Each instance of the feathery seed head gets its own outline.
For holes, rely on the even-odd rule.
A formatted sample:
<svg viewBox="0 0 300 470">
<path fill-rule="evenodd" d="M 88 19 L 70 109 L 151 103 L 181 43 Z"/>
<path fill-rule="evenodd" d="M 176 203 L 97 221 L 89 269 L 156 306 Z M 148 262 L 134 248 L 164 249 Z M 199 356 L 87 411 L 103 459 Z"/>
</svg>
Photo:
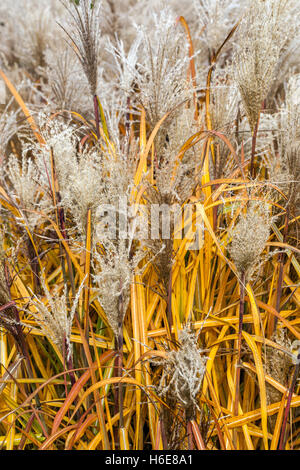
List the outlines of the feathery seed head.
<svg viewBox="0 0 300 470">
<path fill-rule="evenodd" d="M 238 114 L 238 89 L 232 81 L 230 77 L 228 68 L 220 68 L 218 67 L 215 72 L 212 82 L 211 91 L 210 110 L 212 126 L 212 129 L 220 132 L 223 134 L 232 142 L 235 136 L 236 122 Z M 231 162 L 229 155 L 228 148 L 224 142 L 218 140 L 217 143 L 218 149 L 215 161 L 214 171 L 216 180 L 226 175 Z"/>
<path fill-rule="evenodd" d="M 182 30 L 176 27 L 173 15 L 167 9 L 163 9 L 159 15 L 153 14 L 155 35 L 153 35 L 153 27 L 147 29 L 146 27 L 136 26 L 138 33 L 141 37 L 140 56 L 136 78 L 137 86 L 139 90 L 138 99 L 146 111 L 148 121 L 152 127 L 169 111 L 187 98 L 192 96 L 191 91 L 186 78 L 186 74 L 189 61 L 188 50 L 188 44 Z"/>
<path fill-rule="evenodd" d="M 114 241 L 106 241 L 103 248 L 100 253 L 94 253 L 95 271 L 98 273 L 94 275 L 94 279 L 97 289 L 100 303 L 106 315 L 110 326 L 116 337 L 119 335 L 119 329 L 122 324 L 129 302 L 129 287 L 132 282 L 134 273 L 141 259 L 145 256 L 142 250 L 137 250 L 132 256 L 129 251 L 128 240 L 119 239 Z"/>
<path fill-rule="evenodd" d="M 98 188 L 99 200 L 99 208 L 95 214 L 95 245 L 93 254 L 94 264 L 94 278 L 99 296 L 99 300 L 107 316 L 108 321 L 116 337 L 125 315 L 129 300 L 129 289 L 136 268 L 145 254 L 142 247 L 137 241 L 140 237 L 140 226 L 136 222 L 138 215 L 133 212 L 134 207 L 130 203 L 130 198 L 132 194 L 134 177 L 136 165 L 135 156 L 135 146 L 132 142 L 129 147 L 127 158 L 123 154 L 121 148 L 117 149 L 116 154 L 110 157 L 103 155 L 100 166 L 103 178 Z M 113 219 L 118 227 L 113 234 L 108 234 L 106 229 L 107 215 Z M 124 229 L 127 235 L 123 237 L 120 226 L 123 220 L 125 224 Z M 110 213 L 102 213 L 105 207 Z"/>
<path fill-rule="evenodd" d="M 199 39 L 204 46 L 207 54 L 207 48 L 210 58 L 214 54 L 221 45 L 229 33 L 240 18 L 249 0 L 193 0 L 194 10 L 197 16 L 197 32 L 201 32 Z"/>
<path fill-rule="evenodd" d="M 84 151 L 76 156 L 72 163 L 71 158 L 68 162 L 70 166 L 65 165 L 64 172 L 68 169 L 68 179 L 62 179 L 62 173 L 58 173 L 61 181 L 60 187 L 61 187 L 62 204 L 70 213 L 81 236 L 86 235 L 86 223 L 88 210 L 91 210 L 93 217 L 97 208 L 101 202 L 101 190 L 103 187 L 103 174 L 101 170 L 101 159 L 97 151 Z"/>
<path fill-rule="evenodd" d="M 254 0 L 251 5 L 241 23 L 239 29 L 239 42 L 236 49 L 233 60 L 233 72 L 240 91 L 243 103 L 249 122 L 252 132 L 253 132 L 258 121 L 263 102 L 272 83 L 281 52 L 286 40 L 287 33 L 283 28 L 284 8 L 287 1 L 275 0 Z"/>
<path fill-rule="evenodd" d="M 14 154 L 10 155 L 7 162 L 5 171 L 8 182 L 8 191 L 12 199 L 21 212 L 23 219 L 19 222 L 24 225 L 24 219 L 30 230 L 33 231 L 43 219 L 41 215 L 41 211 L 48 211 L 51 205 L 50 199 L 44 194 L 42 190 L 40 173 L 38 168 L 34 161 L 28 157 L 25 150 L 23 153 L 21 163 Z"/>
<path fill-rule="evenodd" d="M 10 140 L 16 133 L 18 129 L 16 119 L 18 112 L 9 112 L 6 108 L 0 115 L 0 163 L 2 160 L 8 144 Z"/>
<path fill-rule="evenodd" d="M 69 31 L 65 30 L 69 38 L 72 42 L 77 56 L 81 64 L 89 84 L 92 96 L 96 95 L 97 91 L 98 75 L 99 48 L 100 46 L 100 28 L 99 13 L 101 5 L 100 0 L 93 2 L 90 0 L 81 0 L 78 6 L 75 2 L 72 2 L 72 7 L 70 7 L 62 0 L 61 0 L 70 14 L 72 21 Z"/>
<path fill-rule="evenodd" d="M 169 351 L 166 357 L 161 362 L 163 366 L 163 373 L 158 388 L 158 393 L 163 397 L 168 393 L 187 410 L 198 408 L 197 400 L 201 387 L 206 368 L 206 358 L 202 356 L 202 351 L 197 346 L 197 337 L 193 331 L 187 326 L 179 333 L 179 348 L 175 351 Z"/>
<path fill-rule="evenodd" d="M 87 114 L 90 110 L 90 100 L 86 92 L 86 86 L 87 86 L 85 74 L 82 70 L 74 53 L 68 48 L 61 47 L 59 51 L 48 48 L 45 53 L 46 66 L 41 73 L 45 81 L 43 88 L 54 109 L 78 111 L 82 114 Z"/>
<path fill-rule="evenodd" d="M 241 214 L 238 222 L 234 228 L 231 231 L 230 235 L 232 239 L 229 251 L 240 276 L 244 273 L 247 281 L 251 278 L 251 276 L 260 263 L 261 261 L 260 256 L 264 249 L 270 234 L 270 228 L 272 221 L 269 212 L 268 207 L 262 203 L 251 202 L 247 210 L 247 214 Z"/>
<path fill-rule="evenodd" d="M 32 0 L 29 2 L 26 0 L 19 0 L 15 2 L 8 1 L 7 3 L 3 0 L 1 3 L 1 17 L 5 18 L 2 31 L 0 31 L 1 37 L 0 54 L 2 51 L 8 66 L 18 66 L 28 72 L 35 77 L 38 75 L 39 68 L 44 66 L 45 62 L 44 54 L 47 47 L 58 43 L 61 38 L 59 34 L 59 29 L 55 21 L 59 12 L 57 0 Z"/>
<path fill-rule="evenodd" d="M 277 156 L 272 159 L 269 165 L 270 175 L 271 180 L 282 189 L 287 196 L 287 203 L 295 214 L 299 215 L 299 209 L 300 195 L 299 191 L 300 171 L 300 74 L 296 74 L 290 78 L 286 87 L 286 99 L 284 104 L 276 116 L 278 133 L 276 133 L 278 148 L 278 152 L 274 149 L 273 154 Z"/>
<path fill-rule="evenodd" d="M 45 296 L 45 299 L 42 299 L 33 294 L 33 299 L 31 300 L 32 308 L 28 313 L 34 318 L 38 330 L 48 337 L 52 342 L 58 346 L 62 354 L 66 353 L 68 360 L 72 352 L 70 338 L 72 325 L 79 299 L 85 281 L 83 281 L 77 292 L 76 296 L 70 309 L 68 308 L 66 287 L 61 294 L 56 290 L 50 292 L 42 277 L 41 281 Z"/>
</svg>

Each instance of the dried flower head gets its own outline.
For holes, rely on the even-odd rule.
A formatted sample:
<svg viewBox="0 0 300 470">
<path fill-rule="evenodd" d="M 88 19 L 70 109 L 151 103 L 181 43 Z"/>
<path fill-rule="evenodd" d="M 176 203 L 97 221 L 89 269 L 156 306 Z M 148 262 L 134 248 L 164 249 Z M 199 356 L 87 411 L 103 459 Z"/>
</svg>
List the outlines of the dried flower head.
<svg viewBox="0 0 300 470">
<path fill-rule="evenodd" d="M 90 91 L 93 96 L 96 95 L 98 79 L 98 67 L 100 30 L 99 11 L 102 3 L 98 0 L 91 2 L 91 0 L 81 0 L 79 4 L 72 2 L 72 7 L 70 7 L 62 0 L 61 0 L 68 11 L 73 21 L 68 32 L 65 28 L 63 28 L 74 46 L 75 52 L 82 66 L 90 87 Z"/>
<path fill-rule="evenodd" d="M 66 355 L 67 360 L 70 358 L 72 351 L 70 338 L 72 325 L 80 295 L 85 281 L 83 281 L 77 292 L 70 309 L 68 306 L 67 293 L 66 286 L 61 294 L 57 289 L 50 291 L 42 278 L 41 282 L 46 299 L 38 298 L 34 293 L 31 302 L 32 308 L 28 312 L 33 318 L 38 328 L 32 327 L 42 332 L 46 336 L 56 345 L 57 345 L 61 353 Z"/>
<path fill-rule="evenodd" d="M 59 30 L 55 20 L 59 14 L 58 4 L 57 0 L 32 0 L 29 2 L 26 0 L 18 0 L 18 2 L 12 2 L 4 0 L 1 3 L 1 17 L 6 19 L 3 22 L 3 28 L 0 32 L 1 36 L 1 42 L 0 51 L 2 51 L 8 66 L 17 66 L 24 69 L 36 78 L 39 72 L 39 68 L 45 66 L 45 59 L 44 55 L 47 47 L 51 46 L 54 48 L 60 39 Z"/>
<path fill-rule="evenodd" d="M 265 247 L 270 234 L 270 229 L 272 221 L 267 205 L 263 203 L 250 202 L 246 214 L 241 214 L 238 222 L 231 231 L 230 235 L 232 238 L 229 250 L 231 256 L 234 262 L 240 276 L 245 275 L 246 283 L 250 279 L 252 275 L 261 262 L 261 255 Z"/>
<path fill-rule="evenodd" d="M 279 0 L 254 0 L 240 25 L 239 32 L 239 40 L 233 60 L 233 72 L 240 91 L 243 103 L 249 122 L 252 133 L 258 121 L 263 102 L 272 83 L 281 52 L 286 40 L 287 33 L 284 29 L 284 9 L 287 2 Z"/>
<path fill-rule="evenodd" d="M 206 358 L 203 357 L 202 352 L 197 346 L 197 336 L 189 327 L 185 327 L 179 334 L 179 341 L 178 350 L 174 351 L 169 351 L 162 362 L 163 367 L 162 374 L 158 388 L 158 393 L 164 398 L 168 393 L 187 410 L 198 408 L 198 402 L 197 400 L 201 387 L 206 368 Z"/>
<path fill-rule="evenodd" d="M 97 287 L 98 297 L 101 305 L 107 317 L 108 322 L 114 334 L 117 338 L 122 327 L 124 318 L 129 302 L 130 297 L 129 288 L 133 280 L 133 275 L 141 259 L 146 255 L 140 250 L 135 251 L 133 255 L 130 252 L 128 240 L 118 239 L 114 241 L 106 240 L 100 254 L 94 252 L 94 264 L 96 272 L 94 276 L 94 280 Z"/>
<path fill-rule="evenodd" d="M 32 233 L 38 225 L 43 221 L 42 211 L 47 211 L 51 206 L 51 200 L 42 189 L 40 173 L 34 161 L 29 157 L 25 151 L 22 156 L 21 163 L 14 154 L 10 155 L 7 162 L 5 174 L 7 179 L 6 184 L 8 187 L 8 192 L 11 198 L 19 209 L 21 215 L 20 222 L 23 226 L 24 221 Z"/>
<path fill-rule="evenodd" d="M 137 67 L 139 54 L 138 54 L 141 43 L 141 34 L 137 34 L 135 39 L 130 46 L 128 53 L 125 49 L 124 42 L 118 39 L 116 41 L 116 45 L 109 41 L 107 49 L 114 59 L 117 76 L 117 81 L 115 84 L 116 88 L 120 90 L 124 94 L 126 98 L 132 94 L 135 80 L 137 75 Z"/>
<path fill-rule="evenodd" d="M 272 180 L 284 191 L 287 196 L 287 203 L 292 211 L 298 216 L 300 197 L 299 191 L 300 171 L 300 74 L 296 74 L 290 78 L 286 88 L 286 100 L 284 105 L 277 115 L 278 128 L 279 132 L 277 137 L 278 151 L 274 151 L 275 157 L 270 166 L 270 175 Z"/>
<path fill-rule="evenodd" d="M 95 149 L 89 149 L 87 146 L 82 149 L 80 147 L 80 130 L 69 124 L 63 123 L 59 121 L 51 121 L 41 114 L 40 118 L 42 130 L 42 134 L 45 144 L 41 146 L 36 144 L 31 145 L 40 177 L 45 185 L 49 185 L 49 175 L 51 175 L 50 154 L 54 155 L 53 156 L 61 201 L 59 202 L 67 211 L 73 223 L 71 227 L 75 228 L 80 237 L 84 239 L 86 231 L 86 221 L 88 210 L 91 209 L 93 215 L 101 200 L 101 188 L 103 188 L 102 154 Z"/>
<path fill-rule="evenodd" d="M 19 112 L 8 112 L 8 105 L 4 110 L 4 111 L 0 113 L 0 161 L 2 161 L 5 152 L 8 144 L 10 140 L 16 133 L 18 129 L 16 118 Z"/>
<path fill-rule="evenodd" d="M 127 153 L 126 157 L 120 148 L 116 147 L 116 154 L 110 158 L 103 156 L 101 163 L 101 169 L 103 176 L 103 180 L 99 189 L 100 203 L 95 215 L 95 244 L 97 243 L 93 255 L 94 261 L 95 283 L 97 287 L 100 302 L 107 316 L 108 321 L 116 337 L 122 326 L 129 300 L 129 287 L 133 280 L 134 271 L 145 254 L 139 242 L 141 225 L 137 223 L 138 214 L 134 210 L 134 206 L 130 204 L 136 165 L 135 156 L 136 146 L 134 142 L 128 143 Z M 109 218 L 113 222 L 112 233 L 110 227 L 106 227 Z"/>
<path fill-rule="evenodd" d="M 155 35 L 153 35 L 153 26 L 149 28 L 142 26 L 137 27 L 138 33 L 141 37 L 140 56 L 138 71 L 136 75 L 136 83 L 139 90 L 138 99 L 146 111 L 148 121 L 152 127 L 164 116 L 164 114 L 186 99 L 191 97 L 191 89 L 187 81 L 186 74 L 189 59 L 188 52 L 188 45 L 184 34 L 182 30 L 176 26 L 173 16 L 168 9 L 163 9 L 159 15 L 153 14 Z"/>
<path fill-rule="evenodd" d="M 211 59 L 213 55 L 221 45 L 229 33 L 240 18 L 249 0 L 193 0 L 194 12 L 195 10 L 197 21 L 197 33 L 201 33 L 199 39 L 202 44 L 202 48 Z"/>
<path fill-rule="evenodd" d="M 188 150 L 183 154 L 179 153 L 186 140 L 186 135 L 191 135 L 196 132 L 197 125 L 194 119 L 194 111 L 190 108 L 183 108 L 180 114 L 176 115 L 173 120 L 169 123 L 167 133 L 168 137 L 163 146 L 158 143 L 157 152 L 157 164 L 155 170 L 155 180 L 153 185 L 149 182 L 145 182 L 145 199 L 147 200 L 148 218 L 150 224 L 149 233 L 157 233 L 159 235 L 145 241 L 145 245 L 150 249 L 154 256 L 154 264 L 158 271 L 160 277 L 166 290 L 168 285 L 172 264 L 173 236 L 177 220 L 179 223 L 182 213 L 182 207 L 192 194 L 200 178 L 200 170 L 197 166 L 197 146 Z M 152 210 L 155 206 L 160 210 L 165 207 L 170 210 L 170 222 L 168 228 L 169 235 L 164 233 L 164 228 L 160 226 L 159 217 L 153 220 L 152 215 Z"/>
<path fill-rule="evenodd" d="M 76 229 L 83 239 L 86 233 L 87 215 L 90 209 L 93 217 L 97 208 L 101 202 L 101 191 L 103 188 L 103 174 L 101 166 L 101 158 L 97 151 L 84 151 L 81 153 L 76 153 L 71 156 L 71 154 L 65 158 L 63 172 L 61 166 L 61 162 L 58 166 L 58 177 L 61 190 L 62 204 L 68 210 L 75 223 Z"/>
<path fill-rule="evenodd" d="M 45 80 L 43 87 L 44 93 L 55 107 L 55 109 L 77 111 L 86 114 L 90 108 L 90 101 L 86 93 L 86 87 L 87 85 L 85 76 L 74 53 L 69 48 L 65 49 L 63 48 L 59 51 L 48 48 L 45 55 L 46 66 L 42 74 Z"/>
<path fill-rule="evenodd" d="M 236 122 L 238 114 L 238 89 L 231 79 L 228 68 L 217 68 L 214 75 L 212 83 L 211 92 L 210 108 L 212 128 L 222 133 L 232 142 L 235 138 Z M 217 149 L 216 153 L 214 169 L 214 175 L 216 179 L 220 178 L 228 174 L 228 169 L 232 164 L 232 157 L 230 160 L 230 153 L 226 144 L 222 141 L 217 141 L 216 144 Z"/>
<path fill-rule="evenodd" d="M 268 94 L 267 108 L 270 109 L 275 103 L 276 109 L 277 107 L 278 99 L 282 92 L 284 85 L 289 75 L 299 71 L 299 65 L 297 52 L 299 49 L 300 33 L 299 29 L 300 13 L 298 0 L 291 0 L 285 2 L 284 9 L 281 20 L 282 22 L 282 29 L 289 32 L 285 36 L 285 42 L 280 55 L 273 83 Z"/>
</svg>

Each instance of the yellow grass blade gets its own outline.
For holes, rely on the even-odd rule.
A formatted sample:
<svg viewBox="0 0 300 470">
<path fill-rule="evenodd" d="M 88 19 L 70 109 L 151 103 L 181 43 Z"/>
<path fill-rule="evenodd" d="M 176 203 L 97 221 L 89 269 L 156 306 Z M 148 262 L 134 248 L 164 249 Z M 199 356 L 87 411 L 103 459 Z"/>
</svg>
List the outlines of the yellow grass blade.
<svg viewBox="0 0 300 470">
<path fill-rule="evenodd" d="M 242 334 L 251 350 L 253 354 L 255 362 L 260 391 L 261 409 L 261 416 L 263 436 L 265 450 L 268 450 L 269 445 L 268 444 L 267 418 L 267 401 L 266 394 L 265 379 L 262 361 L 261 356 L 258 351 L 257 346 L 251 335 L 250 335 L 243 330 Z"/>
</svg>

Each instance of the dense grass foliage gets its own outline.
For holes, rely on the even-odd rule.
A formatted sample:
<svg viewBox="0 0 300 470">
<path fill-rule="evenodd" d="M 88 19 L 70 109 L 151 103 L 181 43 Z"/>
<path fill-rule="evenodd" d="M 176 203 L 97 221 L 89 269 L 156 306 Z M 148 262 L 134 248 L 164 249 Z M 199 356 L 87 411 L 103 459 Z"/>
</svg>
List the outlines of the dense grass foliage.
<svg viewBox="0 0 300 470">
<path fill-rule="evenodd" d="M 101 0 L 2 0 L 0 34 L 0 202 L 1 208 L 0 283 L 0 447 L 9 450 L 87 450 L 118 449 L 271 450 L 300 448 L 299 380 L 300 346 L 300 263 L 299 259 L 300 181 L 300 15 L 297 0 L 195 0 L 191 1 Z"/>
</svg>

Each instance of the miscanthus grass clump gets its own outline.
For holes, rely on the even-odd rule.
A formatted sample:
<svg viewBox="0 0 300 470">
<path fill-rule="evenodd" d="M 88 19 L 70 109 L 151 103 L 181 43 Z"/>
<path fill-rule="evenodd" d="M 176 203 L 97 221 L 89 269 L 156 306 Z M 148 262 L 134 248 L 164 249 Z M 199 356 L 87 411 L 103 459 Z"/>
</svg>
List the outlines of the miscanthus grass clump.
<svg viewBox="0 0 300 470">
<path fill-rule="evenodd" d="M 123 0 L 0 0 L 0 209 L 1 236 L 0 259 L 0 445 L 7 450 L 268 450 L 299 449 L 299 387 L 299 151 L 300 147 L 299 78 L 300 18 L 298 0 Z"/>
</svg>

